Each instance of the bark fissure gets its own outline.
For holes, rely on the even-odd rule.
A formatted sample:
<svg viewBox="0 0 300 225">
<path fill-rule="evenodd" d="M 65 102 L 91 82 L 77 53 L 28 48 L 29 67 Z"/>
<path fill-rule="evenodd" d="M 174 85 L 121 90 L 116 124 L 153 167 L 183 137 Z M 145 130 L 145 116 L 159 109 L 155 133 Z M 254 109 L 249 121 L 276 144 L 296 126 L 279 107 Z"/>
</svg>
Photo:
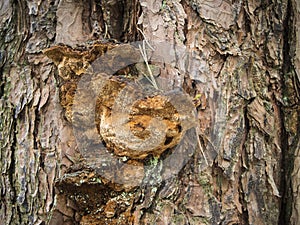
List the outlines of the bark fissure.
<svg viewBox="0 0 300 225">
<path fill-rule="evenodd" d="M 15 119 L 12 123 L 12 133 L 13 131 L 12 135 L 11 133 L 12 141 L 10 148 L 11 154 L 9 170 L 9 177 L 10 185 L 8 185 L 11 189 L 11 209 L 8 210 L 8 212 L 10 211 L 12 215 L 12 218 L 8 218 L 13 220 L 11 221 L 15 221 L 16 220 L 20 222 L 21 225 L 22 221 L 21 220 L 19 208 L 17 202 L 17 191 L 15 186 L 15 182 L 16 162 L 15 158 L 16 159 L 15 155 L 17 154 L 17 139 L 16 132 L 15 132 L 17 129 L 17 122 Z M 13 215 L 15 215 L 17 216 L 13 216 Z"/>
<path fill-rule="evenodd" d="M 5 84 L 4 77 L 2 76 L 0 76 L 0 99 L 1 99 L 3 95 L 4 97 L 4 92 Z M 1 60 L 0 62 L 0 74 L 3 74 L 3 68 L 1 64 Z M 0 54 L 0 61 L 2 56 L 3 53 L 1 55 L 1 51 Z"/>
<path fill-rule="evenodd" d="M 249 16 L 247 10 L 245 10 L 246 5 L 244 1 L 243 2 L 243 6 L 244 16 L 244 20 L 245 32 L 249 33 L 250 36 L 251 34 L 251 21 Z"/>
<path fill-rule="evenodd" d="M 248 141 L 249 135 L 248 137 L 251 128 L 250 123 L 248 116 L 248 110 L 247 105 L 249 105 L 254 99 L 254 98 L 249 101 L 246 101 L 246 105 L 244 108 L 244 112 L 243 117 L 244 115 L 244 137 L 241 144 L 242 148 L 241 161 L 242 165 L 241 170 L 241 175 L 239 176 L 243 176 L 244 173 L 247 173 L 247 168 L 249 168 L 249 161 L 248 156 L 246 153 L 246 142 Z M 239 180 L 240 194 L 239 198 L 242 205 L 242 216 L 241 220 L 243 225 L 249 225 L 249 216 L 246 198 L 247 198 L 245 191 L 243 188 L 242 180 L 240 178 Z"/>
<path fill-rule="evenodd" d="M 294 165 L 294 154 L 295 150 L 289 145 L 288 141 L 289 139 L 285 128 L 285 124 L 284 117 L 285 117 L 284 106 L 279 102 L 277 102 L 279 106 L 279 112 L 281 136 L 282 162 L 281 161 L 282 167 L 281 183 L 280 186 L 282 199 L 281 203 L 281 207 L 279 217 L 279 225 L 289 224 L 292 211 L 292 205 L 293 199 L 291 185 L 291 177 Z M 291 0 L 287 0 L 287 9 L 285 17 L 283 23 L 283 57 L 282 70 L 281 74 L 282 76 L 281 80 L 282 90 L 282 95 L 284 99 L 286 89 L 285 80 L 288 73 L 289 75 L 292 69 L 291 48 L 290 43 L 292 39 L 291 35 L 293 34 L 291 26 L 292 18 L 292 8 Z"/>
<path fill-rule="evenodd" d="M 38 135 L 39 119 L 40 121 L 38 109 L 37 107 L 34 111 L 35 117 L 33 132 L 33 147 L 34 149 L 38 149 L 38 143 L 37 138 L 38 140 Z"/>
<path fill-rule="evenodd" d="M 282 110 L 280 110 L 281 122 L 280 120 L 281 126 L 281 138 L 282 160 L 282 170 L 281 181 L 280 185 L 282 201 L 281 202 L 281 207 L 279 217 L 279 225 L 284 225 L 289 224 L 291 213 L 292 202 L 291 183 L 291 176 L 294 163 L 293 162 L 293 152 L 291 152 L 291 148 L 289 146 L 287 133 L 284 126 L 284 122 L 282 117 L 284 117 L 284 114 Z"/>
</svg>

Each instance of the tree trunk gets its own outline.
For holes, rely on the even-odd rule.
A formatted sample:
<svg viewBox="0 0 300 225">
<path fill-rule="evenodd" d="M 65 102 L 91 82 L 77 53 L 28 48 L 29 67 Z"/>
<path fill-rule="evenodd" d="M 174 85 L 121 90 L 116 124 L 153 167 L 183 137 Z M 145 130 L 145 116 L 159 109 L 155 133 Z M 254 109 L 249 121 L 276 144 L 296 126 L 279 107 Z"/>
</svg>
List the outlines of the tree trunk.
<svg viewBox="0 0 300 225">
<path fill-rule="evenodd" d="M 299 179 L 300 119 L 299 102 L 300 60 L 299 43 L 300 3 L 296 0 L 257 1 L 253 0 L 233 1 L 176 0 L 88 1 L 77 0 L 43 1 L 4 0 L 0 4 L 0 70 L 0 98 L 1 194 L 0 217 L 1 224 L 179 224 L 295 224 L 300 224 L 300 206 Z"/>
</svg>

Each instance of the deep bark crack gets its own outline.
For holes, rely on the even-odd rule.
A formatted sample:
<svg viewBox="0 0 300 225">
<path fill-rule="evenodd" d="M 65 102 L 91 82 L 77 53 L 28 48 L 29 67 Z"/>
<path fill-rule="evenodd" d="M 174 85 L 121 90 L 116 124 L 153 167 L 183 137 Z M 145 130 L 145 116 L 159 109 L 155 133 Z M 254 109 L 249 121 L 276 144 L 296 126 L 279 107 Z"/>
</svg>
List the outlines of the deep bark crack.
<svg viewBox="0 0 300 225">
<path fill-rule="evenodd" d="M 239 198 L 242 205 L 243 212 L 242 213 L 242 224 L 247 225 L 249 224 L 249 215 L 247 207 L 246 197 L 244 192 L 241 177 L 239 180 L 240 194 Z M 245 132 L 244 137 L 242 143 L 242 147 L 245 151 L 246 147 L 245 145 L 247 140 L 247 139 L 250 129 L 250 122 L 247 116 L 248 112 L 247 107 L 247 105 L 253 101 L 253 99 L 247 103 L 244 108 L 244 120 Z M 242 166 L 241 169 L 241 175 L 244 174 L 247 170 L 246 168 Z M 245 163 L 246 164 L 248 164 L 248 160 L 243 160 L 243 155 L 241 155 L 241 161 Z M 244 156 L 246 157 L 247 155 L 245 152 Z M 247 162 L 244 162 L 245 161 Z"/>
<path fill-rule="evenodd" d="M 17 202 L 17 193 L 15 185 L 15 180 L 16 162 L 16 158 L 15 156 L 17 148 L 16 143 L 17 145 L 17 136 L 16 138 L 17 133 L 14 131 L 17 131 L 17 121 L 15 120 L 14 119 L 12 123 L 11 136 L 12 142 L 10 147 L 11 153 L 10 163 L 9 168 L 9 172 L 8 176 L 10 184 L 9 183 L 11 190 L 11 207 L 12 205 L 11 212 L 13 216 L 13 214 L 17 215 L 12 218 L 14 221 L 14 219 L 18 220 L 20 224 L 22 223 L 21 218 L 19 215 L 21 215 L 20 212 Z M 15 208 L 13 207 L 14 205 L 15 207 Z"/>
<path fill-rule="evenodd" d="M 294 155 L 289 146 L 288 140 L 288 136 L 285 128 L 285 124 L 284 120 L 285 114 L 284 110 L 281 104 L 279 104 L 279 111 L 281 136 L 281 142 L 282 160 L 281 164 L 282 170 L 281 182 L 280 186 L 282 199 L 281 206 L 278 223 L 280 225 L 290 224 L 289 223 L 291 215 L 292 200 L 291 185 L 291 175 L 293 168 L 294 163 L 293 161 Z M 292 18 L 292 5 L 291 0 L 288 0 L 287 5 L 287 10 L 285 18 L 283 22 L 283 53 L 282 76 L 281 82 L 282 86 L 282 91 L 283 93 L 286 87 L 284 82 L 285 76 L 292 68 L 292 61 L 290 53 L 291 52 L 291 48 L 290 44 L 292 32 L 291 26 Z"/>
<path fill-rule="evenodd" d="M 35 111 L 34 109 L 35 115 L 34 125 L 33 132 L 33 145 L 34 149 L 38 149 L 38 130 L 40 121 L 40 117 L 38 107 L 36 107 Z"/>
</svg>

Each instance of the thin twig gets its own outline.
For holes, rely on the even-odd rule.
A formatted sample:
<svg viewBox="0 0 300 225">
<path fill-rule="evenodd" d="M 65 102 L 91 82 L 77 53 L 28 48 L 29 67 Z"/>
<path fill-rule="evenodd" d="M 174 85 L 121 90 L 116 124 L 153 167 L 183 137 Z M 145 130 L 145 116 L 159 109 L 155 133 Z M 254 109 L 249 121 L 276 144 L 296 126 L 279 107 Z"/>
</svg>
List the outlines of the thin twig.
<svg viewBox="0 0 300 225">
<path fill-rule="evenodd" d="M 204 158 L 207 165 L 208 165 L 208 161 L 204 153 L 203 147 L 200 140 L 199 136 L 200 132 L 198 127 L 197 126 L 196 131 L 197 141 L 201 152 Z"/>
<path fill-rule="evenodd" d="M 144 39 L 151 50 L 154 51 L 154 49 L 150 44 L 147 39 L 145 35 L 141 29 L 137 27 L 137 30 L 143 35 Z"/>
<path fill-rule="evenodd" d="M 104 23 L 105 29 L 104 39 L 106 39 L 106 38 L 108 34 L 108 27 L 106 23 Z"/>
<path fill-rule="evenodd" d="M 148 47 L 152 50 L 154 50 L 152 46 L 150 45 L 145 36 L 143 32 L 138 28 L 138 29 L 142 34 L 144 38 L 143 42 L 143 48 L 139 43 L 139 49 L 145 63 L 149 74 L 150 79 L 143 72 L 143 74 L 150 82 L 156 89 L 159 89 L 154 77 L 151 69 L 149 65 L 148 60 L 146 48 L 145 42 L 146 43 Z"/>
</svg>

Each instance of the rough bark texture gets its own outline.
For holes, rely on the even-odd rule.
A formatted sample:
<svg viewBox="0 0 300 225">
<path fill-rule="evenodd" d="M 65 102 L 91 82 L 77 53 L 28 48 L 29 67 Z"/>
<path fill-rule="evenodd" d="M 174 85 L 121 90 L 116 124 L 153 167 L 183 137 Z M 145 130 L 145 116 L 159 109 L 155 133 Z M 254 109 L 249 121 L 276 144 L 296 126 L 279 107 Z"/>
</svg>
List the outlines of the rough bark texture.
<svg viewBox="0 0 300 225">
<path fill-rule="evenodd" d="M 300 130 L 299 89 L 300 73 L 300 3 L 296 0 L 257 1 L 253 0 L 230 1 L 178 0 L 103 1 L 63 0 L 59 1 L 21 0 L 5 0 L 0 3 L 0 69 L 0 110 L 1 118 L 0 129 L 1 165 L 0 185 L 1 191 L 0 220 L 3 224 L 193 224 L 300 224 L 300 192 L 299 188 Z M 152 97 L 136 103 L 128 125 L 136 137 L 145 138 L 149 133 L 150 118 L 164 113 L 169 133 L 162 143 L 171 148 L 183 139 L 178 155 L 189 155 L 189 160 L 176 176 L 163 180 L 165 169 L 162 159 L 173 151 L 163 147 L 136 155 L 131 149 L 122 148 L 113 140 L 110 127 L 110 111 L 116 93 L 131 80 L 139 81 L 140 71 L 138 65 L 123 68 L 109 78 L 107 88 L 99 96 L 87 95 L 86 99 L 74 99 L 74 92 L 83 73 L 89 72 L 88 67 L 99 56 L 131 41 L 137 41 L 145 38 L 151 43 L 168 42 L 167 49 L 161 48 L 161 54 L 167 56 L 172 53 L 176 56 L 172 63 L 161 65 L 156 75 L 167 78 L 170 86 L 181 86 L 191 97 L 197 110 L 197 133 L 188 131 L 186 140 L 180 135 L 181 129 L 175 118 L 179 112 L 171 107 L 162 93 L 151 93 Z M 99 132 L 111 151 L 121 158 L 126 155 L 125 164 L 114 164 L 114 179 L 104 178 L 105 170 L 94 167 L 94 163 L 103 160 L 103 155 L 88 148 L 86 152 L 79 150 L 80 143 L 76 142 L 76 121 L 72 120 L 71 110 L 78 101 L 87 102 L 96 101 L 95 123 Z M 127 179 L 137 178 L 133 184 L 118 185 L 117 176 Z M 140 186 L 143 179 L 156 180 L 152 185 Z M 121 53 L 111 58 L 124 59 Z M 102 72 L 109 76 L 110 67 Z M 191 57 L 183 57 L 183 52 L 188 52 Z M 173 161 L 174 165 L 181 166 L 180 161 Z M 114 60 L 107 61 L 108 68 Z M 196 152 L 189 151 L 197 145 Z M 198 147 L 197 134 L 201 143 Z"/>
<path fill-rule="evenodd" d="M 286 69 L 288 80 L 286 87 L 286 95 L 288 99 L 292 99 L 290 106 L 294 106 L 285 110 L 285 117 L 287 126 L 287 130 L 290 135 L 286 144 L 290 149 L 288 157 L 286 157 L 286 164 L 287 170 L 286 174 L 287 178 L 283 185 L 292 185 L 285 188 L 286 191 L 285 202 L 288 207 L 286 207 L 286 221 L 288 221 L 291 214 L 290 223 L 291 224 L 295 225 L 300 223 L 300 204 L 299 173 L 300 163 L 299 159 L 300 153 L 300 140 L 299 135 L 300 131 L 299 120 L 300 120 L 299 105 L 300 67 L 300 27 L 299 29 L 300 21 L 300 5 L 299 1 L 291 1 L 290 4 L 292 10 L 290 12 L 292 17 L 288 24 L 291 30 L 285 30 L 289 35 L 289 40 L 286 53 L 288 58 L 290 59 L 291 67 Z M 290 170 L 292 172 L 290 178 Z"/>
</svg>

